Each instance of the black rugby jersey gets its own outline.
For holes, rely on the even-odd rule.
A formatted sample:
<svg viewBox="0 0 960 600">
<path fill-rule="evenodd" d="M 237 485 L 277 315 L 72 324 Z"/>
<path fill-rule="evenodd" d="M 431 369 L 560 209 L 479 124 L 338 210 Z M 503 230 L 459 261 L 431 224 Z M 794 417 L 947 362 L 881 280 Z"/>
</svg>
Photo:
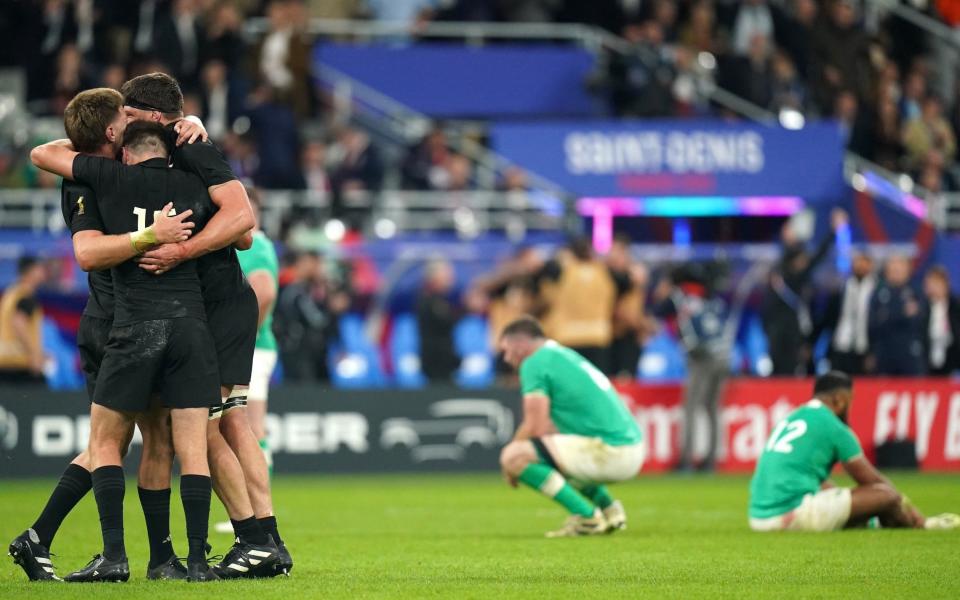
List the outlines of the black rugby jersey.
<svg viewBox="0 0 960 600">
<path fill-rule="evenodd" d="M 73 162 L 73 178 L 92 187 L 97 194 L 99 213 L 107 234 L 122 234 L 142 229 L 153 223 L 154 217 L 168 202 L 172 202 L 177 213 L 194 210 L 190 220 L 196 223 L 195 234 L 208 222 L 214 207 L 201 180 L 191 173 L 169 168 L 165 158 L 149 159 L 137 165 L 127 166 L 109 159 L 79 155 Z M 205 315 L 196 261 L 187 261 L 159 276 L 141 269 L 133 259 L 112 268 L 115 297 L 115 325 L 119 326 L 150 320 L 190 317 L 204 319 Z"/>
<path fill-rule="evenodd" d="M 72 235 L 82 231 L 92 230 L 105 232 L 99 212 L 96 194 L 91 187 L 64 178 L 61 189 L 61 208 L 64 221 Z M 112 320 L 114 315 L 114 290 L 110 270 L 98 270 L 88 272 L 89 298 L 82 314 L 97 318 Z"/>
</svg>

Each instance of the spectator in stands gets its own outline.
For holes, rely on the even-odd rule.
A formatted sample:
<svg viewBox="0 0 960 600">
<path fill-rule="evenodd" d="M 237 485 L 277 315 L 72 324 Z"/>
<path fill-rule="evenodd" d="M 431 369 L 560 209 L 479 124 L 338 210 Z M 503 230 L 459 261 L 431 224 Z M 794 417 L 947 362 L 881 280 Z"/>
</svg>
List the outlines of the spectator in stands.
<svg viewBox="0 0 960 600">
<path fill-rule="evenodd" d="M 854 93 L 849 90 L 842 90 L 835 97 L 834 107 L 832 116 L 840 125 L 845 144 L 848 149 L 862 155 L 871 152 L 869 136 L 871 128 L 867 115 L 860 110 L 860 103 Z"/>
<path fill-rule="evenodd" d="M 303 189 L 305 186 L 300 168 L 300 144 L 298 123 L 293 112 L 288 106 L 276 101 L 274 88 L 262 85 L 252 94 L 247 110 L 250 121 L 250 132 L 254 137 L 259 156 L 259 162 L 254 179 L 258 186 L 268 189 Z"/>
<path fill-rule="evenodd" d="M 36 297 L 37 288 L 47 279 L 44 264 L 33 257 L 26 256 L 19 259 L 17 266 L 17 280 L 0 296 L 0 383 L 11 384 L 34 384 L 43 382 L 44 356 L 41 335 L 41 326 L 43 318 L 43 311 Z"/>
<path fill-rule="evenodd" d="M 684 390 L 684 422 L 681 449 L 677 470 L 688 471 L 694 468 L 693 454 L 698 428 L 698 414 L 702 411 L 706 413 L 708 426 L 707 434 L 708 450 L 698 470 L 710 471 L 714 469 L 719 436 L 719 403 L 723 385 L 729 373 L 730 355 L 729 343 L 725 336 L 726 324 L 729 317 L 726 303 L 716 294 L 714 277 L 703 263 L 691 263 L 679 269 L 668 278 L 662 279 L 654 295 L 654 313 L 661 318 L 672 318 L 676 320 L 676 326 L 687 357 L 687 380 Z"/>
<path fill-rule="evenodd" d="M 404 25 L 410 33 L 416 33 L 418 29 L 430 21 L 441 3 L 439 0 L 365 0 L 366 11 L 372 19 L 386 23 Z"/>
<path fill-rule="evenodd" d="M 716 54 L 719 50 L 717 35 L 716 16 L 713 4 L 710 0 L 699 0 L 692 5 L 687 21 L 680 31 L 678 40 L 680 45 L 694 53 L 705 52 Z"/>
<path fill-rule="evenodd" d="M 909 259 L 901 255 L 889 258 L 884 269 L 884 278 L 875 291 L 871 300 L 869 325 L 870 345 L 874 358 L 876 374 L 891 376 L 922 376 L 926 369 L 926 361 L 923 355 L 925 331 L 921 312 L 922 308 L 919 294 L 910 286 L 911 268 Z"/>
<path fill-rule="evenodd" d="M 609 91 L 612 111 L 619 117 L 643 117 L 671 115 L 674 72 L 668 49 L 664 45 L 664 31 L 659 23 L 651 20 L 641 24 L 633 23 L 624 27 L 623 34 L 632 47 L 626 55 L 615 54 L 610 59 L 605 84 Z"/>
<path fill-rule="evenodd" d="M 281 359 L 286 377 L 292 381 L 325 381 L 330 379 L 327 364 L 329 343 L 338 337 L 338 317 L 349 308 L 350 300 L 346 292 L 328 278 L 322 257 L 317 253 L 305 252 L 296 257 L 292 270 L 293 280 L 280 290 L 275 311 L 275 326 Z"/>
<path fill-rule="evenodd" d="M 917 169 L 923 166 L 924 161 L 932 150 L 936 150 L 942 153 L 944 159 L 948 162 L 952 162 L 956 152 L 956 139 L 954 133 L 947 120 L 943 117 L 942 104 L 939 98 L 931 94 L 924 99 L 920 116 L 907 121 L 904 126 L 903 135 L 903 144 L 906 150 L 906 166 Z"/>
<path fill-rule="evenodd" d="M 604 263 L 595 257 L 592 246 L 588 240 L 579 237 L 570 243 L 567 248 L 545 266 L 540 285 L 540 295 L 545 307 L 545 312 L 542 321 L 548 336 L 564 346 L 571 347 L 593 363 L 597 368 L 606 373 L 610 371 L 609 349 L 613 340 L 612 317 L 618 296 L 626 290 L 624 285 L 618 283 Z"/>
<path fill-rule="evenodd" d="M 899 107 L 901 119 L 904 123 L 921 118 L 922 114 L 922 106 L 924 98 L 928 95 L 926 77 L 922 71 L 918 69 L 914 69 L 908 73 L 903 85 L 902 95 L 899 99 Z M 893 90 L 895 94 L 899 90 Z"/>
<path fill-rule="evenodd" d="M 326 163 L 326 146 L 320 139 L 308 140 L 304 145 L 302 153 L 302 167 L 307 189 L 314 193 L 325 194 L 330 192 L 331 186 Z"/>
<path fill-rule="evenodd" d="M 886 97 L 880 97 L 877 102 L 876 113 L 870 133 L 869 150 L 865 156 L 881 166 L 892 171 L 898 171 L 900 158 L 903 153 L 899 112 L 894 101 Z"/>
<path fill-rule="evenodd" d="M 838 292 L 831 297 L 818 330 L 830 330 L 831 334 L 828 356 L 831 369 L 841 371 L 851 375 L 862 375 L 867 373 L 867 358 L 869 351 L 869 330 L 870 302 L 877 284 L 872 258 L 864 252 L 859 252 L 852 257 L 852 273 Z"/>
<path fill-rule="evenodd" d="M 473 166 L 469 159 L 462 155 L 458 154 L 453 154 L 448 157 L 446 168 L 448 174 L 448 178 L 444 189 L 447 191 L 465 191 L 473 188 L 472 173 L 473 175 Z"/>
<path fill-rule="evenodd" d="M 715 88 L 712 76 L 712 69 L 704 68 L 693 51 L 686 47 L 678 46 L 675 52 L 675 63 L 676 75 L 672 87 L 672 92 L 675 105 L 675 113 L 679 116 L 690 116 L 708 113 L 710 92 Z"/>
<path fill-rule="evenodd" d="M 416 311 L 419 329 L 421 368 L 425 376 L 432 382 L 450 382 L 459 366 L 460 360 L 455 351 L 453 340 L 453 331 L 460 316 L 459 311 L 450 298 L 456 282 L 453 266 L 447 260 L 437 259 L 429 263 L 426 268 L 422 290 L 417 302 Z"/>
<path fill-rule="evenodd" d="M 670 44 L 676 42 L 678 35 L 677 10 L 677 3 L 673 0 L 653 0 L 650 12 L 652 20 L 658 24 L 663 34 L 664 41 Z"/>
<path fill-rule="evenodd" d="M 786 10 L 779 10 L 773 6 L 774 33 L 777 44 L 789 55 L 799 74 L 805 79 L 809 79 L 810 71 L 809 65 L 812 52 L 812 42 L 814 29 L 818 13 L 818 4 L 816 0 L 793 0 L 787 4 Z"/>
<path fill-rule="evenodd" d="M 732 49 L 735 54 L 742 56 L 750 56 L 754 51 L 753 47 L 759 43 L 768 48 L 772 42 L 773 34 L 773 17 L 769 6 L 765 0 L 746 0 L 739 4 L 732 31 Z M 761 41 L 757 41 L 758 37 Z"/>
<path fill-rule="evenodd" d="M 71 99 L 79 92 L 93 86 L 94 80 L 88 75 L 83 56 L 75 44 L 66 44 L 60 51 L 57 58 L 56 74 L 53 84 L 53 92 L 49 106 L 50 113 L 61 114 Z"/>
<path fill-rule="evenodd" d="M 960 302 L 951 294 L 949 274 L 943 266 L 937 265 L 928 270 L 924 278 L 924 292 L 927 300 L 921 320 L 926 331 L 925 346 L 925 354 L 927 362 L 927 372 L 932 375 L 949 375 L 960 368 Z"/>
<path fill-rule="evenodd" d="M 724 77 L 724 82 L 730 90 L 752 103 L 762 107 L 768 107 L 772 102 L 772 95 L 774 83 L 770 57 L 769 38 L 758 33 L 750 40 L 745 52 L 741 55 L 731 58 Z"/>
<path fill-rule="evenodd" d="M 313 103 L 310 70 L 310 44 L 302 29 L 304 23 L 297 21 L 300 7 L 297 0 L 271 0 L 267 7 L 267 14 L 269 21 L 269 30 L 254 50 L 257 81 L 271 87 L 277 101 L 290 107 L 299 118 L 305 118 L 310 116 Z"/>
<path fill-rule="evenodd" d="M 836 208 L 830 217 L 832 230 L 820 243 L 813 255 L 808 254 L 802 241 L 798 240 L 789 222 L 782 231 L 783 255 L 771 274 L 761 310 L 764 331 L 767 336 L 770 356 L 773 364 L 772 374 L 780 376 L 789 375 L 805 375 L 808 371 L 811 355 L 808 338 L 814 331 L 809 308 L 809 283 L 814 271 L 832 247 L 837 229 L 847 226 L 848 220 L 846 212 Z"/>
<path fill-rule="evenodd" d="M 857 25 L 857 10 L 853 0 L 831 0 L 828 9 L 828 19 L 818 24 L 814 30 L 812 42 L 811 79 L 815 98 L 822 112 L 829 113 L 840 91 L 848 88 L 862 101 L 870 98 L 872 89 L 872 69 L 869 61 L 867 36 Z"/>
<path fill-rule="evenodd" d="M 624 236 L 617 236 L 607 256 L 607 264 L 615 278 L 627 290 L 619 298 L 613 311 L 613 340 L 610 352 L 611 367 L 610 372 L 615 376 L 631 379 L 636 377 L 643 343 L 653 328 L 646 313 L 646 297 L 649 275 L 646 266 L 634 259 L 630 250 L 631 238 Z"/>
<path fill-rule="evenodd" d="M 333 207 L 335 215 L 340 215 L 344 210 L 344 199 L 347 195 L 379 191 L 382 183 L 383 165 L 379 151 L 371 142 L 369 135 L 358 129 L 350 127 L 342 127 L 337 134 L 336 142 L 328 150 L 328 158 L 330 182 L 333 192 Z"/>
<path fill-rule="evenodd" d="M 557 10 L 561 4 L 561 0 L 494 0 L 498 6 L 502 19 L 509 22 L 542 23 L 554 21 Z M 472 2 L 458 2 L 462 5 L 477 4 L 484 4 L 474 1 Z"/>
<path fill-rule="evenodd" d="M 404 188 L 420 190 L 435 189 L 442 189 L 447 176 L 446 167 L 450 153 L 447 140 L 442 124 L 437 123 L 431 130 L 419 143 L 409 148 L 401 166 Z"/>
<path fill-rule="evenodd" d="M 791 109 L 801 112 L 806 112 L 808 106 L 807 89 L 788 54 L 778 51 L 773 54 L 771 65 L 771 88 L 769 109 L 778 112 L 785 109 Z"/>
<path fill-rule="evenodd" d="M 156 57 L 170 69 L 172 75 L 177 78 L 182 88 L 191 89 L 197 85 L 201 61 L 205 52 L 204 45 L 206 38 L 202 25 L 196 0 L 174 0 L 169 14 L 160 18 L 154 34 L 153 47 Z"/>
<path fill-rule="evenodd" d="M 306 4 L 310 18 L 333 19 L 349 19 L 357 17 L 361 11 L 362 0 L 307 0 Z"/>
<path fill-rule="evenodd" d="M 216 5 L 211 12 L 206 30 L 205 50 L 207 60 L 221 61 L 231 72 L 239 67 L 246 50 L 242 35 L 242 24 L 243 18 L 238 8 L 233 2 L 223 1 Z"/>
<path fill-rule="evenodd" d="M 210 137 L 217 142 L 223 140 L 226 134 L 231 128 L 233 123 L 243 110 L 243 101 L 242 92 L 235 83 L 228 78 L 227 64 L 217 58 L 207 62 L 203 67 L 201 74 L 201 87 L 204 124 Z"/>
</svg>

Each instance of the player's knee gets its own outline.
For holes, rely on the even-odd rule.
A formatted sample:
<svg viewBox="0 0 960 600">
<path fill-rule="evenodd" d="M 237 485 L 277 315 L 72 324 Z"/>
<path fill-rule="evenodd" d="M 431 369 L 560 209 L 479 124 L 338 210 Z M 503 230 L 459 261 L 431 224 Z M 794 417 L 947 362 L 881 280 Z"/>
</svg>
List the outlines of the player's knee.
<svg viewBox="0 0 960 600">
<path fill-rule="evenodd" d="M 883 495 L 883 502 L 885 510 L 892 510 L 898 508 L 902 501 L 902 497 L 900 493 L 891 486 L 885 484 L 881 484 L 880 489 Z"/>
<path fill-rule="evenodd" d="M 528 443 L 514 441 L 506 445 L 501 452 L 500 459 L 501 468 L 507 472 L 513 474 L 520 474 L 532 460 L 527 447 Z"/>
</svg>

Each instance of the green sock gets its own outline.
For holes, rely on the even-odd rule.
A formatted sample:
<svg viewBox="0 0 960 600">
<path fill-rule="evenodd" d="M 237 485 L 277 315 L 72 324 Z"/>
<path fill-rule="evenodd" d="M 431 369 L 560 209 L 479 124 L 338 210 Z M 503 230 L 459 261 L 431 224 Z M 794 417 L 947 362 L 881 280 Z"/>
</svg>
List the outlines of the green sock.
<svg viewBox="0 0 960 600">
<path fill-rule="evenodd" d="M 572 487 L 560 473 L 543 463 L 532 463 L 526 467 L 519 477 L 521 482 L 551 498 L 563 506 L 572 514 L 590 517 L 594 514 L 595 508 L 591 502 L 582 496 L 576 489 Z"/>
<path fill-rule="evenodd" d="M 272 453 L 269 447 L 269 442 L 267 438 L 265 438 L 258 441 L 260 447 L 265 457 L 268 467 L 268 472 L 272 477 L 273 467 Z"/>
<path fill-rule="evenodd" d="M 590 484 L 580 488 L 580 492 L 589 499 L 601 509 L 607 509 L 614 501 L 614 500 L 606 486 L 597 484 Z"/>
</svg>

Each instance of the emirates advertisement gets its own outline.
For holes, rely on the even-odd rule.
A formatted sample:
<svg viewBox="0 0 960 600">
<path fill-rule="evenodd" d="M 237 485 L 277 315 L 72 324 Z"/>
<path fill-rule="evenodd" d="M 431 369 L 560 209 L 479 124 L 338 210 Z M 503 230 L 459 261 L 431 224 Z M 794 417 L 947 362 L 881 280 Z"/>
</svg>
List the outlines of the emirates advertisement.
<svg viewBox="0 0 960 600">
<path fill-rule="evenodd" d="M 854 389 L 854 401 L 849 414 L 849 424 L 857 435 L 868 458 L 875 460 L 877 447 L 885 442 L 908 440 L 914 443 L 919 468 L 929 471 L 960 471 L 960 382 L 947 379 L 857 379 Z M 773 426 L 793 409 L 811 398 L 813 381 L 801 379 L 731 379 L 727 383 L 721 397 L 719 469 L 728 472 L 751 472 Z M 678 385 L 632 384 L 617 385 L 619 390 L 642 426 L 648 443 L 648 457 L 643 471 L 668 470 L 676 463 L 680 436 L 683 389 Z M 706 439 L 699 441 L 701 456 L 705 451 Z"/>
</svg>

